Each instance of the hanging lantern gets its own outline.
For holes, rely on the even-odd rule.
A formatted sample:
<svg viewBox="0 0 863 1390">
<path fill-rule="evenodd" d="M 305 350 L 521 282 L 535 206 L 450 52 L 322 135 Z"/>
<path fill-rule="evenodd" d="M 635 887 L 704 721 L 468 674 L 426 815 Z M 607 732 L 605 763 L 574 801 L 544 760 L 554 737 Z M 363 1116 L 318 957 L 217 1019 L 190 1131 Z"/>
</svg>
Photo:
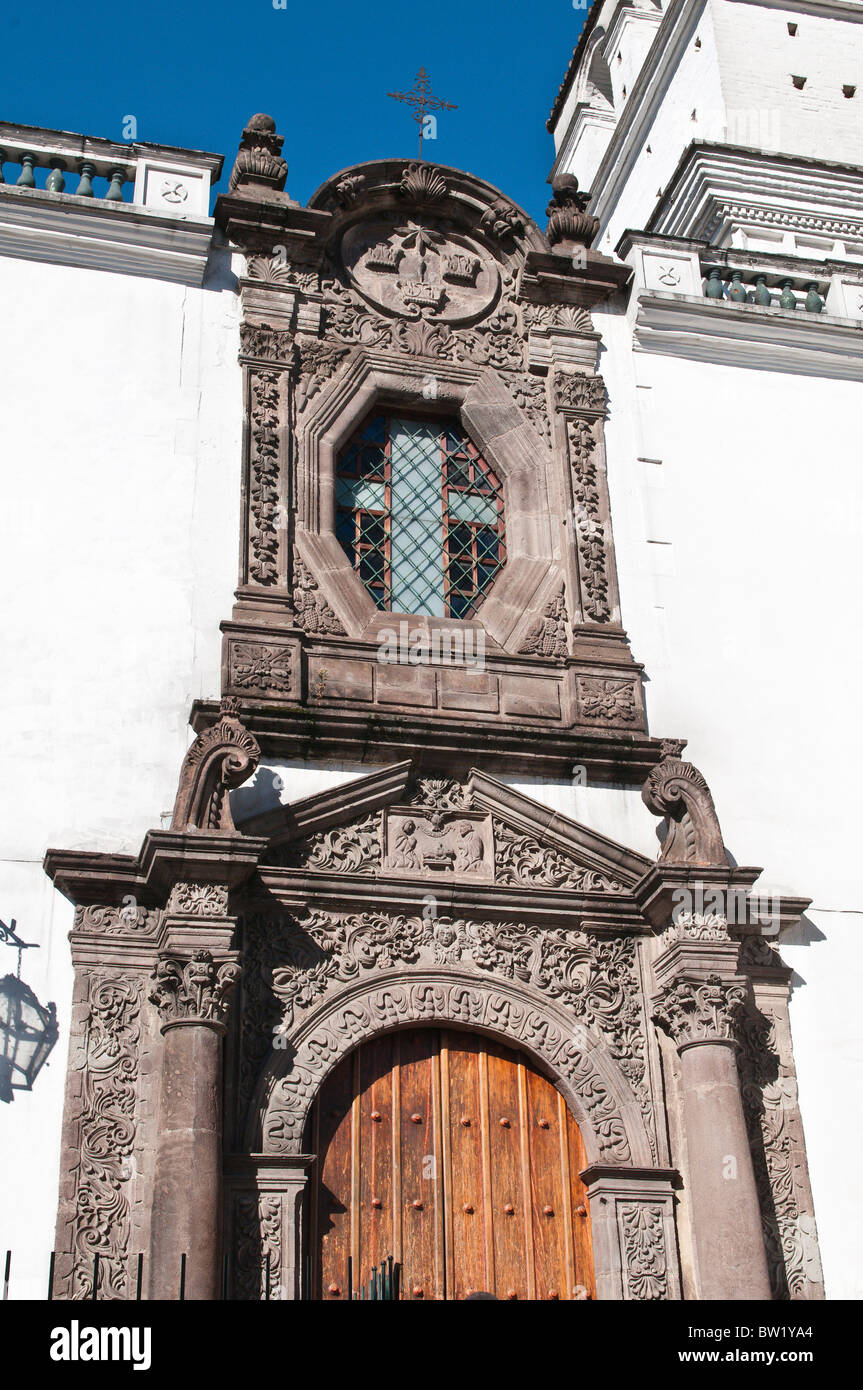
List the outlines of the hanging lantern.
<svg viewBox="0 0 863 1390">
<path fill-rule="evenodd" d="M 14 1099 L 13 1090 L 31 1090 L 36 1076 L 45 1062 L 58 1037 L 58 1029 L 55 1004 L 42 1005 L 30 987 L 17 976 L 7 975 L 0 980 L 0 1100 L 8 1103 Z"/>
</svg>

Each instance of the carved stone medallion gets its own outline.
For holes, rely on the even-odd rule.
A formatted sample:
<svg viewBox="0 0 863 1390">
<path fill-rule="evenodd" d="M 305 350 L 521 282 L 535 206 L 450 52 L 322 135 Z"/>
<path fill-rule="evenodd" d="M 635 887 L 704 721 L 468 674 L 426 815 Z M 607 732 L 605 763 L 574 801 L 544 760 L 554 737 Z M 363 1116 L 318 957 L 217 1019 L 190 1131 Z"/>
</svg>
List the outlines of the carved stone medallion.
<svg viewBox="0 0 863 1390">
<path fill-rule="evenodd" d="M 361 224 L 347 231 L 342 243 L 342 258 L 352 284 L 370 304 L 389 313 L 413 319 L 426 318 L 449 323 L 465 322 L 489 311 L 499 295 L 500 279 L 495 263 L 466 237 L 411 223 L 395 229 L 388 224 Z"/>
</svg>

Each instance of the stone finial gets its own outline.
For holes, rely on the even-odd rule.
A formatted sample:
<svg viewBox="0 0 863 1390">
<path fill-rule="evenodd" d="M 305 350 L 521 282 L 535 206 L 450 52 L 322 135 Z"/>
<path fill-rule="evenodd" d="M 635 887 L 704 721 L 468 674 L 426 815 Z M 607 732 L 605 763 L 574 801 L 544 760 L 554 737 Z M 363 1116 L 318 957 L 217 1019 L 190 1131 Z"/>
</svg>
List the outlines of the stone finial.
<svg viewBox="0 0 863 1390">
<path fill-rule="evenodd" d="M 271 116 L 259 112 L 250 118 L 243 132 L 237 157 L 230 176 L 229 191 L 262 188 L 283 191 L 289 166 L 281 156 L 283 140 L 276 132 L 275 122 Z"/>
<path fill-rule="evenodd" d="M 240 721 L 238 700 L 227 696 L 222 702 L 218 721 L 196 739 L 186 754 L 181 771 L 171 825 L 173 831 L 207 830 L 233 834 L 236 830 L 230 811 L 228 790 L 240 786 L 255 770 L 260 757 L 260 746 Z"/>
<path fill-rule="evenodd" d="M 222 1025 L 227 1011 L 228 997 L 242 974 L 237 960 L 229 960 L 217 965 L 210 951 L 203 949 L 195 952 L 190 959 L 163 957 L 158 960 L 151 977 L 152 985 L 148 998 L 159 1010 L 164 1026 L 180 1022 L 196 1022 Z"/>
<path fill-rule="evenodd" d="M 572 174 L 560 174 L 552 180 L 553 196 L 546 209 L 547 220 L 546 237 L 553 247 L 558 244 L 590 246 L 599 228 L 599 220 L 585 211 L 590 197 L 589 193 L 579 192 L 577 179 Z"/>
<path fill-rule="evenodd" d="M 670 1035 L 679 1048 L 696 1043 L 734 1041 L 735 1020 L 745 1006 L 746 996 L 745 981 L 736 979 L 725 982 L 718 974 L 710 974 L 704 980 L 681 978 L 669 983 L 653 1001 L 653 1020 Z"/>
<path fill-rule="evenodd" d="M 660 862 L 719 867 L 729 863 L 723 844 L 722 835 L 710 790 L 702 774 L 689 762 L 683 760 L 678 756 L 683 744 L 668 740 L 662 746 L 663 758 L 650 773 L 642 791 L 642 800 L 654 815 L 666 817 L 667 833 L 659 856 Z"/>
</svg>

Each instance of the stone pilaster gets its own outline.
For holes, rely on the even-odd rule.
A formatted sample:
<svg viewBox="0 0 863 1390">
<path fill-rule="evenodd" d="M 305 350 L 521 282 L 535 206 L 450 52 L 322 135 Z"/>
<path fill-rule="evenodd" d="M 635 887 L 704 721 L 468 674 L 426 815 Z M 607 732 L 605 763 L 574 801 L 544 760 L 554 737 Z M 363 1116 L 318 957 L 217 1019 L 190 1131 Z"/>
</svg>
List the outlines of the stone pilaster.
<svg viewBox="0 0 863 1390">
<path fill-rule="evenodd" d="M 153 975 L 149 998 L 159 1009 L 163 1039 L 159 1117 L 153 1196 L 150 1280 L 150 1298 L 171 1300 L 179 1298 L 182 1258 L 185 1254 L 185 1300 L 216 1300 L 220 1295 L 222 1255 L 222 1049 L 228 998 L 241 973 L 236 954 L 230 951 L 235 920 L 221 915 L 227 904 L 227 889 L 222 885 L 177 884 L 171 896 L 163 943 Z"/>
<path fill-rule="evenodd" d="M 747 1002 L 747 980 L 736 973 L 739 944 L 729 938 L 724 917 L 716 913 L 705 935 L 705 925 L 682 920 L 669 930 L 670 943 L 653 965 L 660 990 L 653 1000 L 653 1019 L 671 1036 L 679 1052 L 684 1126 L 688 1156 L 687 1179 L 692 1217 L 695 1275 L 700 1300 L 769 1300 L 771 1295 L 759 1204 L 737 1068 L 737 1021 Z"/>
</svg>

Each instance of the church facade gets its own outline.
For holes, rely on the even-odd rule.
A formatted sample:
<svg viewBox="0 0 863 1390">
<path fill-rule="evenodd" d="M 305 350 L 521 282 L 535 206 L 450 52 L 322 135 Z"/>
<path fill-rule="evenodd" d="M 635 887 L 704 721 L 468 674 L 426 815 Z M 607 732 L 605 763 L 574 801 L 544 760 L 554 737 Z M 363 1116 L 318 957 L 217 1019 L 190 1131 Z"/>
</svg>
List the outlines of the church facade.
<svg viewBox="0 0 863 1390">
<path fill-rule="evenodd" d="M 169 619 L 160 653 L 145 608 L 125 619 L 147 645 L 153 686 L 109 664 L 98 684 L 126 691 L 105 714 L 112 756 L 80 794 L 98 823 L 78 847 L 54 835 L 43 868 L 70 913 L 73 983 L 63 1095 L 54 1297 L 345 1301 L 392 1260 L 403 1299 L 610 1300 L 823 1299 L 825 1286 L 792 1037 L 794 974 L 776 942 L 811 943 L 810 884 L 762 878 L 756 833 L 730 836 L 713 774 L 734 760 L 726 714 L 689 634 L 651 630 L 658 576 L 634 571 L 633 498 L 649 495 L 639 469 L 670 470 L 675 497 L 704 494 L 711 476 L 677 485 L 675 448 L 698 460 L 705 421 L 665 410 L 666 371 L 752 371 L 779 340 L 778 368 L 793 376 L 856 332 L 847 308 L 859 273 L 851 254 L 818 270 L 792 246 L 769 252 L 704 212 L 723 167 L 756 159 L 689 140 L 653 225 L 633 233 L 619 171 L 629 115 L 613 81 L 618 43 L 632 101 L 655 90 L 650 64 L 708 37 L 699 7 L 594 6 L 551 119 L 559 147 L 545 229 L 481 178 L 429 162 L 382 159 L 333 174 L 303 207 L 288 196 L 281 139 L 270 116 L 249 119 L 225 194 L 183 219 L 155 201 L 218 174 L 217 157 L 141 148 L 141 206 L 121 215 L 65 194 L 63 213 L 81 220 L 62 273 L 99 279 L 81 248 L 90 218 L 120 243 L 110 296 L 137 276 L 166 295 L 138 321 L 159 342 L 168 322 L 185 325 L 164 404 L 172 478 L 190 466 L 165 539 L 145 455 L 112 485 L 151 540 L 129 568 L 143 577 L 158 555 L 166 616 L 180 593 L 203 656 L 195 669 Z M 48 224 L 63 192 L 0 188 L 0 204 Z M 185 748 L 171 681 L 192 668 L 192 742 Z M 662 590 L 695 593 L 709 635 L 711 592 L 693 569 Z M 80 575 L 118 570 L 83 544 Z M 711 766 L 684 755 L 692 724 Z M 85 735 L 76 783 L 98 754 Z M 723 538 L 730 572 L 748 549 Z M 652 663 L 623 621 L 631 607 Z M 749 793 L 734 782 L 728 797 L 734 817 Z M 770 818 L 752 816 L 772 855 Z M 835 354 L 823 377 L 845 382 Z M 829 299 L 823 318 L 802 299 Z M 628 438 L 648 418 L 654 435 Z"/>
</svg>

